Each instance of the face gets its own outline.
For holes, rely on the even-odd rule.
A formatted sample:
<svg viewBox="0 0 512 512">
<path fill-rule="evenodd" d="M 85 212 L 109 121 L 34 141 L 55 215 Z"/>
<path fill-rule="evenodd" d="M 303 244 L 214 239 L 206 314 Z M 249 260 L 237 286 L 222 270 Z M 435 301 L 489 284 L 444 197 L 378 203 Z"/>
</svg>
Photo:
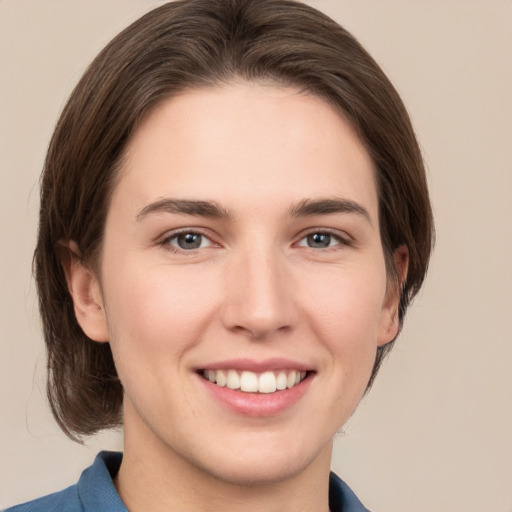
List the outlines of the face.
<svg viewBox="0 0 512 512">
<path fill-rule="evenodd" d="M 301 473 L 313 463 L 328 464 L 332 437 L 354 410 L 368 383 L 378 346 L 391 340 L 396 334 L 396 300 L 387 293 L 387 278 L 379 231 L 377 194 L 371 159 L 347 122 L 322 100 L 290 88 L 242 83 L 188 92 L 162 103 L 139 127 L 129 146 L 119 181 L 114 190 L 106 224 L 96 301 L 102 306 L 95 323 L 86 314 L 78 318 L 87 333 L 97 341 L 110 340 L 117 369 L 125 390 L 125 429 L 127 446 L 144 446 L 144 450 L 180 460 L 213 477 L 232 482 L 270 481 Z"/>
</svg>

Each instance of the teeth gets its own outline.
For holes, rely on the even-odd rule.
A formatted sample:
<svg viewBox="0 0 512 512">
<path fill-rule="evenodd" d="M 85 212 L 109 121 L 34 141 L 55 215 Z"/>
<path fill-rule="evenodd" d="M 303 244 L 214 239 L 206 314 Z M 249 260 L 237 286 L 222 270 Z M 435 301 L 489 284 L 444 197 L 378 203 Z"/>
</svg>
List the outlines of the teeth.
<svg viewBox="0 0 512 512">
<path fill-rule="evenodd" d="M 290 388 L 294 386 L 296 382 L 296 378 L 297 372 L 292 370 L 288 375 L 287 378 L 287 388 Z"/>
<path fill-rule="evenodd" d="M 225 372 L 221 370 L 218 370 L 216 373 L 216 382 L 219 386 L 223 387 L 227 385 L 227 377 Z"/>
<path fill-rule="evenodd" d="M 261 393 L 271 393 L 275 392 L 277 387 L 276 382 L 276 378 L 273 372 L 268 371 L 260 375 L 259 380 L 259 384 L 258 391 Z"/>
<path fill-rule="evenodd" d="M 235 390 L 240 388 L 240 378 L 238 374 L 235 370 L 229 370 L 227 374 L 226 385 L 229 388 Z"/>
<path fill-rule="evenodd" d="M 242 391 L 247 392 L 258 392 L 258 377 L 255 373 L 247 371 L 243 371 L 241 375 L 240 382 L 240 387 Z"/>
<path fill-rule="evenodd" d="M 276 381 L 276 387 L 278 390 L 282 390 L 286 389 L 287 385 L 287 378 L 286 373 L 283 371 L 278 374 Z"/>
<path fill-rule="evenodd" d="M 206 370 L 202 373 L 206 379 L 222 387 L 227 387 L 234 390 L 239 389 L 244 392 L 255 393 L 272 393 L 278 390 L 282 390 L 293 387 L 300 383 L 306 376 L 306 372 L 302 371 L 292 370 L 288 372 L 284 371 L 275 372 L 269 371 L 259 374 L 248 371 L 242 371 L 240 374 L 237 370 L 232 369 L 228 370 Z"/>
</svg>

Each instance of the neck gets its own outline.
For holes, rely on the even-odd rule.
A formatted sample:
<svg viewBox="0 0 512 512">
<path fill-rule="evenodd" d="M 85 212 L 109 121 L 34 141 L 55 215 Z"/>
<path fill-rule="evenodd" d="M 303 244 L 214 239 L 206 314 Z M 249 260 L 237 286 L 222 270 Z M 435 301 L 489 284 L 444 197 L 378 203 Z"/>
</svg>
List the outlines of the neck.
<svg viewBox="0 0 512 512">
<path fill-rule="evenodd" d="M 328 481 L 332 443 L 328 443 L 322 452 L 311 463 L 301 470 L 296 472 L 283 469 L 288 472 L 284 479 L 276 481 L 266 481 L 259 479 L 240 481 L 235 478 L 222 478 L 192 463 L 163 442 L 154 437 L 145 436 L 141 430 L 148 429 L 142 424 L 134 425 L 125 423 L 124 457 L 115 484 L 122 500 L 131 512 L 139 512 L 150 510 L 156 512 L 172 510 L 203 512 L 218 510 L 225 512 L 283 512 L 300 510 L 306 512 L 328 512 Z"/>
</svg>

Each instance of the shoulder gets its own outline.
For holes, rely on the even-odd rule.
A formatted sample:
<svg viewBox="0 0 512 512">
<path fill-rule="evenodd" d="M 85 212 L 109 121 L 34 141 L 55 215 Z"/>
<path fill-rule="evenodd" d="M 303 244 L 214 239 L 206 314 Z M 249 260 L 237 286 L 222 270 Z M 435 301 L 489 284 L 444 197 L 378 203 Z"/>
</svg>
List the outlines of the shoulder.
<svg viewBox="0 0 512 512">
<path fill-rule="evenodd" d="M 76 484 L 62 491 L 22 504 L 9 508 L 4 512 L 47 512 L 51 510 L 53 512 L 82 512 L 83 510 L 80 503 Z"/>
<path fill-rule="evenodd" d="M 329 479 L 329 507 L 332 512 L 370 512 L 361 502 L 347 484 L 343 481 L 335 474 L 331 472 Z"/>
<path fill-rule="evenodd" d="M 112 479 L 118 471 L 122 457 L 121 453 L 101 452 L 96 458 L 92 466 L 85 470 L 76 484 L 56 493 L 19 505 L 7 509 L 3 512 L 107 512 L 127 512 L 117 493 Z"/>
</svg>

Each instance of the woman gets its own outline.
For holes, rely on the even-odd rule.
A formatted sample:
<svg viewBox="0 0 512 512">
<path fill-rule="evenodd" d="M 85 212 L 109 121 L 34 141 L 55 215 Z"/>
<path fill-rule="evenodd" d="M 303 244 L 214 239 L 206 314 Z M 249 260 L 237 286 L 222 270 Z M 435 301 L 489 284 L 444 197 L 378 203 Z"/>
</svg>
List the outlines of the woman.
<svg viewBox="0 0 512 512">
<path fill-rule="evenodd" d="M 62 429 L 74 439 L 123 424 L 124 454 L 102 453 L 74 487 L 11 510 L 244 510 L 366 511 L 347 485 L 329 472 L 333 436 L 355 409 L 400 330 L 407 306 L 424 279 L 432 243 L 432 218 L 421 155 L 402 102 L 384 74 L 353 37 L 326 16 L 306 5 L 283 0 L 193 0 L 169 3 L 145 15 L 116 37 L 96 58 L 76 88 L 62 114 L 49 149 L 41 184 L 41 214 L 35 268 L 49 362 L 48 391 L 53 412 Z"/>
</svg>

